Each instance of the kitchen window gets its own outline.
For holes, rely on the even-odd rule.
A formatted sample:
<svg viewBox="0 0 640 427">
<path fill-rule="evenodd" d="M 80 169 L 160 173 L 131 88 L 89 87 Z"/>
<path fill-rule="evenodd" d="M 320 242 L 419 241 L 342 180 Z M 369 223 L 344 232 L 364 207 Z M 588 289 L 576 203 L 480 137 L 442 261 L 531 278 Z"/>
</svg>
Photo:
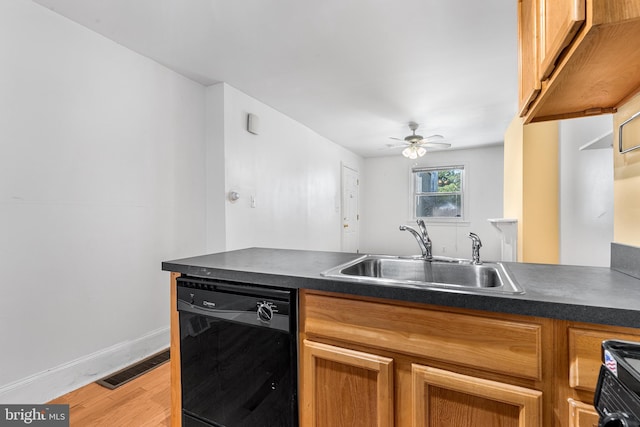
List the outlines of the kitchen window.
<svg viewBox="0 0 640 427">
<path fill-rule="evenodd" d="M 429 220 L 460 221 L 464 220 L 464 166 L 447 166 L 443 167 L 424 167 L 412 169 L 413 195 L 413 217 Z"/>
</svg>

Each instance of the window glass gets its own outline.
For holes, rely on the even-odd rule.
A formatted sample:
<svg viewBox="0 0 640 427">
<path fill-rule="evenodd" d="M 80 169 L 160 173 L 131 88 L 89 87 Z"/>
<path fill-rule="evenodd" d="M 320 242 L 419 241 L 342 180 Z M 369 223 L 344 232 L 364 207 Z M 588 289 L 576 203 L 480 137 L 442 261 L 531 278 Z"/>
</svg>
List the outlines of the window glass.
<svg viewBox="0 0 640 427">
<path fill-rule="evenodd" d="M 414 214 L 416 218 L 463 218 L 463 196 L 464 168 L 461 166 L 454 167 L 432 168 L 426 168 L 414 169 L 412 172 L 414 184 Z"/>
</svg>

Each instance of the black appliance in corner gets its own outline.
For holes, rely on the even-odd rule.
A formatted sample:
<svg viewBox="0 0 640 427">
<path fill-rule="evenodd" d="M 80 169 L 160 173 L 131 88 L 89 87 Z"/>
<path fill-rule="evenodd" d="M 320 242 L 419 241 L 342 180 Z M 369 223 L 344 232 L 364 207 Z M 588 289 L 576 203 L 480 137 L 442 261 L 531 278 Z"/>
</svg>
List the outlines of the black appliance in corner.
<svg viewBox="0 0 640 427">
<path fill-rule="evenodd" d="M 602 357 L 603 363 L 601 367 L 594 400 L 594 405 L 600 417 L 599 422 L 599 427 L 640 427 L 640 343 L 627 341 L 607 340 L 602 343 Z"/>
<path fill-rule="evenodd" d="M 297 387 L 297 338 L 296 291 L 261 288 L 195 277 L 183 276 L 177 279 L 177 301 L 179 310 L 183 427 L 298 427 Z"/>
</svg>

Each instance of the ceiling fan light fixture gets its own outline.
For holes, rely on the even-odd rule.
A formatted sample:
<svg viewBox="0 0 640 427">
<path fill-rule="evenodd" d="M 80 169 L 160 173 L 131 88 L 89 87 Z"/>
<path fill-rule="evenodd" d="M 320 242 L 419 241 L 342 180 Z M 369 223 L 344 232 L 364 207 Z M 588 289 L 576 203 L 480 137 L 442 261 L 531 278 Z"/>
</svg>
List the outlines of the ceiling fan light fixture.
<svg viewBox="0 0 640 427">
<path fill-rule="evenodd" d="M 402 154 L 404 157 L 411 158 L 412 154 L 413 155 L 415 159 L 417 157 L 414 151 L 412 149 L 414 148 L 411 146 L 407 146 L 402 152 Z"/>
<path fill-rule="evenodd" d="M 412 159 L 416 159 L 425 155 L 426 153 L 426 149 L 422 147 L 414 145 L 410 145 L 403 150 L 402 153 L 403 156 Z"/>
</svg>

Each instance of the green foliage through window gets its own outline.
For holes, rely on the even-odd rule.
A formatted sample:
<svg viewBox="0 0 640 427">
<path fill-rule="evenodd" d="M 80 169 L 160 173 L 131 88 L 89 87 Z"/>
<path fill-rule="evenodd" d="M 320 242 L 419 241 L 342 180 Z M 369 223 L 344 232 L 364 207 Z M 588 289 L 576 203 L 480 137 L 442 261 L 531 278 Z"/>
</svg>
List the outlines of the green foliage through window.
<svg viewBox="0 0 640 427">
<path fill-rule="evenodd" d="M 437 172 L 438 174 L 438 192 L 457 192 L 461 191 L 461 170 L 442 170 Z"/>
</svg>

